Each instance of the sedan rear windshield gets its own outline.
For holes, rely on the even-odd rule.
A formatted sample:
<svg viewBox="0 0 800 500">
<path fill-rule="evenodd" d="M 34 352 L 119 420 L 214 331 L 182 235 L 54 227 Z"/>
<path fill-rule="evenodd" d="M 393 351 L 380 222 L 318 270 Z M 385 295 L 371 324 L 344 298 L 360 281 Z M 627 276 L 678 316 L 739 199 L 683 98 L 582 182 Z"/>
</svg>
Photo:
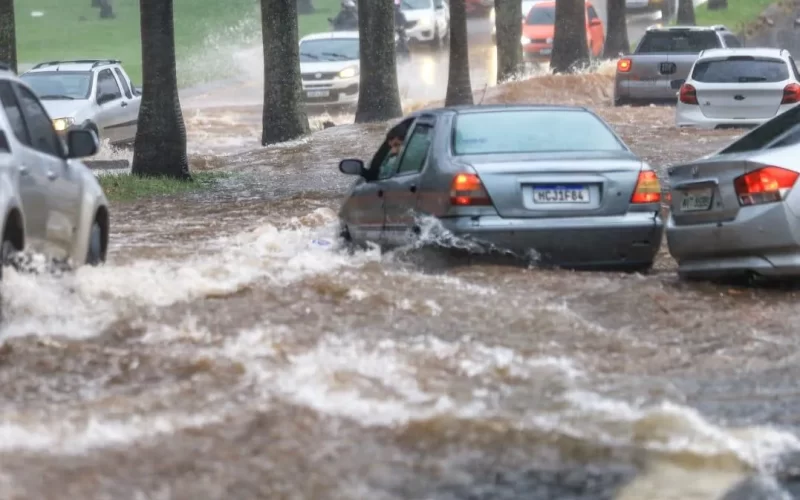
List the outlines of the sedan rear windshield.
<svg viewBox="0 0 800 500">
<path fill-rule="evenodd" d="M 466 113 L 458 115 L 455 124 L 453 149 L 455 155 L 502 154 L 548 152 L 612 151 L 625 150 L 623 145 L 604 122 L 589 112 L 577 110 L 526 110 L 516 111 L 500 110 L 495 112 Z"/>
<path fill-rule="evenodd" d="M 533 6 L 527 15 L 526 24 L 531 25 L 554 25 L 555 21 L 555 6 L 549 6 L 541 7 Z"/>
<path fill-rule="evenodd" d="M 692 76 L 693 80 L 706 83 L 735 83 L 758 82 L 781 82 L 789 79 L 789 69 L 786 62 L 779 59 L 759 58 L 741 56 L 718 60 L 703 60 L 696 63 Z"/>
<path fill-rule="evenodd" d="M 644 36 L 636 52 L 640 54 L 645 53 L 698 53 L 703 50 L 718 48 L 721 46 L 716 33 L 712 31 L 657 31 L 647 32 Z"/>
</svg>

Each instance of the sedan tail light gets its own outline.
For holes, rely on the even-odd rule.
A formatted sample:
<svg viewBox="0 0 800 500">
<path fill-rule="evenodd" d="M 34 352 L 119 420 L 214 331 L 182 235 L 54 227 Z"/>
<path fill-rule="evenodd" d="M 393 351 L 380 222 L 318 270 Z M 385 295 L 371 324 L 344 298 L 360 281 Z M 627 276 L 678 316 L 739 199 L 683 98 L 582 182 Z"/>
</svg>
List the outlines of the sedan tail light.
<svg viewBox="0 0 800 500">
<path fill-rule="evenodd" d="M 783 200 L 794 185 L 800 173 L 794 171 L 774 166 L 767 166 L 738 177 L 734 181 L 734 186 L 741 206 L 749 206 L 777 202 Z"/>
<path fill-rule="evenodd" d="M 617 65 L 617 71 L 619 72 L 626 73 L 630 71 L 632 67 L 632 63 L 631 59 L 625 58 L 623 58 L 618 60 Z"/>
<path fill-rule="evenodd" d="M 636 204 L 651 203 L 659 203 L 661 200 L 661 186 L 656 173 L 652 170 L 642 170 L 639 174 L 635 189 L 630 202 Z"/>
<path fill-rule="evenodd" d="M 453 179 L 451 186 L 450 196 L 451 204 L 458 206 L 484 206 L 492 204 L 488 194 L 483 185 L 480 179 L 477 175 L 468 173 L 462 173 L 456 175 Z"/>
<path fill-rule="evenodd" d="M 697 105 L 698 103 L 695 87 L 689 84 L 684 84 L 680 87 L 679 96 L 679 101 L 682 103 L 692 105 Z"/>
<path fill-rule="evenodd" d="M 794 104 L 800 102 L 800 84 L 792 83 L 785 86 L 784 89 L 781 104 Z"/>
</svg>

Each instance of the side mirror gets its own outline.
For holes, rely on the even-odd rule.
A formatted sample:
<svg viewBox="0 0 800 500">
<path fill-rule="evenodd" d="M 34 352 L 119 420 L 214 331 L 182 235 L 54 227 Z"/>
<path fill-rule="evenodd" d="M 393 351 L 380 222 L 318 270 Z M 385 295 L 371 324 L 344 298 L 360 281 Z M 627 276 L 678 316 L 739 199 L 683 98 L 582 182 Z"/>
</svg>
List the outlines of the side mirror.
<svg viewBox="0 0 800 500">
<path fill-rule="evenodd" d="M 103 93 L 105 94 L 100 94 L 97 98 L 97 102 L 100 106 L 101 105 L 114 100 L 116 98 L 113 94 L 107 93 Z"/>
<path fill-rule="evenodd" d="M 339 169 L 343 174 L 352 175 L 362 175 L 364 168 L 364 164 L 362 160 L 356 159 L 346 159 L 341 161 L 339 165 Z"/>
<path fill-rule="evenodd" d="M 99 141 L 97 136 L 94 131 L 87 129 L 74 129 L 67 132 L 67 158 L 82 158 L 92 156 L 99 150 Z"/>
</svg>

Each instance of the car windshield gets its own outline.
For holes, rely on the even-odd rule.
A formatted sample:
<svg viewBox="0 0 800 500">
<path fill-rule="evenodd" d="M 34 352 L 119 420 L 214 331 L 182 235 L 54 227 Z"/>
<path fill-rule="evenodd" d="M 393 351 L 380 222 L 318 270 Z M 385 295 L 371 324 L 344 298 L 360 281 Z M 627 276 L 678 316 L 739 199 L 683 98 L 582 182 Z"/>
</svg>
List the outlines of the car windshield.
<svg viewBox="0 0 800 500">
<path fill-rule="evenodd" d="M 693 80 L 706 83 L 735 83 L 758 82 L 781 82 L 789 79 L 789 69 L 787 63 L 780 59 L 758 58 L 747 56 L 738 56 L 725 59 L 697 61 L 692 76 Z"/>
<path fill-rule="evenodd" d="M 410 10 L 429 9 L 433 7 L 432 0 L 401 0 L 401 10 Z"/>
<path fill-rule="evenodd" d="M 49 72 L 24 73 L 20 78 L 28 84 L 41 99 L 46 100 L 55 100 L 88 99 L 90 94 L 92 77 L 92 72 L 47 71 Z"/>
<path fill-rule="evenodd" d="M 639 46 L 635 53 L 699 53 L 700 51 L 720 47 L 720 43 L 715 32 L 709 31 L 661 31 L 647 32 L 644 36 Z"/>
<path fill-rule="evenodd" d="M 340 61 L 355 60 L 359 60 L 359 40 L 356 38 L 348 38 L 332 39 L 329 38 L 325 39 L 304 41 L 300 45 L 300 62 Z"/>
<path fill-rule="evenodd" d="M 456 155 L 534 153 L 539 152 L 618 151 L 626 149 L 604 122 L 590 112 L 577 110 L 559 110 L 546 109 L 512 111 L 506 110 L 459 114 L 455 123 L 453 150 Z"/>
<path fill-rule="evenodd" d="M 555 21 L 555 6 L 533 6 L 530 10 L 527 17 L 526 24 L 531 25 L 554 25 Z"/>
</svg>

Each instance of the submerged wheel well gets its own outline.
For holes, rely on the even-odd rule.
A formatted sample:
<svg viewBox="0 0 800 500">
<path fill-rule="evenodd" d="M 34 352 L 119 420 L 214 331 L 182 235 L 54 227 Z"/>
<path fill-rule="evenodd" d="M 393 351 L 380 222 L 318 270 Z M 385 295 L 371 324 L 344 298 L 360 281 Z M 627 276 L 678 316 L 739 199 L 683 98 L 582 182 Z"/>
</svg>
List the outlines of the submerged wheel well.
<svg viewBox="0 0 800 500">
<path fill-rule="evenodd" d="M 17 251 L 23 251 L 25 244 L 24 227 L 21 213 L 16 209 L 12 209 L 6 218 L 3 236 L 3 241 L 9 240 L 14 246 Z"/>
<path fill-rule="evenodd" d="M 106 258 L 109 238 L 109 214 L 107 208 L 104 206 L 100 206 L 97 211 L 93 222 L 97 222 L 101 229 L 101 254 L 103 261 Z"/>
</svg>

